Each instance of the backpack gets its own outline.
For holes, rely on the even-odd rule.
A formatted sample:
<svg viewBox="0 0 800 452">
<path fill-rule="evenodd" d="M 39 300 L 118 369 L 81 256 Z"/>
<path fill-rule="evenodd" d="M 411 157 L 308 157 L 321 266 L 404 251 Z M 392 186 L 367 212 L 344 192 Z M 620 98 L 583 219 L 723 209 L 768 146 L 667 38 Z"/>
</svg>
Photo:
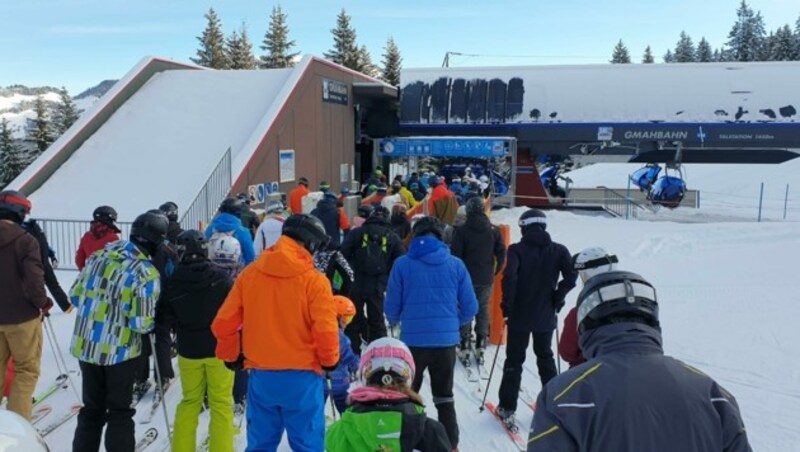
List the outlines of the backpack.
<svg viewBox="0 0 800 452">
<path fill-rule="evenodd" d="M 242 253 L 240 241 L 234 235 L 234 231 L 223 232 L 215 230 L 209 240 L 208 247 L 209 259 L 218 266 L 228 272 L 231 276 L 235 276 L 240 269 L 241 265 Z"/>
<path fill-rule="evenodd" d="M 369 275 L 383 275 L 389 273 L 389 256 L 388 251 L 390 230 L 387 228 L 382 230 L 378 229 L 366 228 L 363 231 L 358 253 L 358 267 L 360 272 Z"/>
</svg>

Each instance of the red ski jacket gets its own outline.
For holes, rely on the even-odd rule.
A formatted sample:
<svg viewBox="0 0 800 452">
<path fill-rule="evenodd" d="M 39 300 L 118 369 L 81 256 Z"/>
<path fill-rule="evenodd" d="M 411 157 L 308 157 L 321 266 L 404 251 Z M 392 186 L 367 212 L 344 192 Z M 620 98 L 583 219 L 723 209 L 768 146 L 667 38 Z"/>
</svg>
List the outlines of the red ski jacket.
<svg viewBox="0 0 800 452">
<path fill-rule="evenodd" d="M 582 354 L 579 344 L 579 340 L 577 328 L 577 317 L 576 308 L 571 308 L 564 320 L 564 326 L 559 343 L 558 350 L 560 357 L 569 364 L 570 368 L 574 367 L 586 361 Z"/>
<path fill-rule="evenodd" d="M 115 229 L 105 224 L 93 221 L 90 230 L 83 235 L 76 253 L 75 263 L 79 270 L 83 269 L 88 258 L 95 252 L 103 249 L 106 244 L 120 239 Z"/>
</svg>

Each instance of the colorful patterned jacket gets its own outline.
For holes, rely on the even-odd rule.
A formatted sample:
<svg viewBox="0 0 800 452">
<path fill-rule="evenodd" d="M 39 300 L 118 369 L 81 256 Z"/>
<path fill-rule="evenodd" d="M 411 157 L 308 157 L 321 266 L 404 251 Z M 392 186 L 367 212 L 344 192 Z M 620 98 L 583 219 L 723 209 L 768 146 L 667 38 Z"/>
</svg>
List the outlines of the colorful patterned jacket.
<svg viewBox="0 0 800 452">
<path fill-rule="evenodd" d="M 160 280 L 158 272 L 147 256 L 131 242 L 121 240 L 106 245 L 102 251 L 92 255 L 72 286 L 70 300 L 76 308 L 77 315 L 70 349 L 72 354 L 80 360 L 88 363 L 105 366 L 113 365 L 138 357 L 142 348 L 142 335 L 151 331 L 154 324 L 155 305 L 160 293 Z"/>
</svg>

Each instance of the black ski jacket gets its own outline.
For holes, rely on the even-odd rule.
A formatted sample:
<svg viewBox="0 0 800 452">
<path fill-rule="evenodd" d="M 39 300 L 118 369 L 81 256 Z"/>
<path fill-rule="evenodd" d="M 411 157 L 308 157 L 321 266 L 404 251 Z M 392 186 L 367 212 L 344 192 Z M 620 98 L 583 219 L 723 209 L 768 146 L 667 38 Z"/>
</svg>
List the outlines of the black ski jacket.
<svg viewBox="0 0 800 452">
<path fill-rule="evenodd" d="M 568 292 L 576 286 L 577 272 L 574 270 L 569 250 L 563 245 L 552 241 L 549 234 L 539 227 L 531 227 L 524 233 L 521 241 L 510 246 L 508 250 L 507 263 L 503 276 L 503 300 L 501 306 L 505 315 L 508 319 L 508 329 L 520 331 L 547 332 L 553 331 L 556 326 L 556 305 L 564 300 Z"/>
<path fill-rule="evenodd" d="M 233 282 L 226 272 L 209 261 L 201 261 L 189 264 L 179 264 L 171 278 L 167 281 L 159 303 L 156 315 L 156 323 L 167 322 L 177 333 L 177 349 L 179 354 L 185 358 L 196 359 L 215 357 L 216 339 L 209 328 L 232 286 Z"/>
<path fill-rule="evenodd" d="M 581 347 L 589 361 L 572 368 L 549 381 L 539 394 L 529 440 L 528 452 L 548 451 L 599 451 L 700 452 L 710 451 L 747 452 L 751 450 L 736 399 L 702 371 L 663 354 L 661 333 L 658 329 L 636 323 L 614 323 L 581 333 Z"/>
<path fill-rule="evenodd" d="M 450 246 L 453 255 L 463 260 L 470 274 L 473 286 L 487 286 L 492 285 L 495 275 L 504 264 L 506 256 L 506 251 L 501 234 L 496 226 L 492 225 L 487 216 L 483 214 L 468 215 L 464 225 L 455 228 Z"/>
<path fill-rule="evenodd" d="M 340 225 L 340 217 L 337 200 L 329 197 L 323 197 L 317 204 L 317 206 L 312 210 L 311 214 L 319 219 L 323 224 L 327 234 L 330 238 L 330 245 L 335 247 L 339 246 L 341 242 Z"/>
<path fill-rule="evenodd" d="M 168 226 L 167 239 L 173 246 L 177 246 L 177 238 L 183 231 L 179 223 L 175 221 L 170 221 Z"/>
</svg>

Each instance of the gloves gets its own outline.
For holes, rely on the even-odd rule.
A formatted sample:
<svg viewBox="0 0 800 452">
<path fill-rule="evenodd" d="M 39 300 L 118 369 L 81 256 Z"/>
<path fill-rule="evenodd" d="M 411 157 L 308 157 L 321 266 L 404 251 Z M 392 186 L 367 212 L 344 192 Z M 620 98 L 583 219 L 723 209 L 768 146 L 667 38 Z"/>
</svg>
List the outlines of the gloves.
<svg viewBox="0 0 800 452">
<path fill-rule="evenodd" d="M 558 314 L 565 305 L 565 300 L 561 299 L 561 300 L 554 301 L 554 308 L 556 312 Z"/>
<path fill-rule="evenodd" d="M 337 360 L 337 362 L 331 366 L 321 366 L 323 370 L 327 372 L 331 372 L 335 371 L 339 364 L 340 360 Z"/>
<path fill-rule="evenodd" d="M 41 313 L 43 317 L 49 317 L 49 313 L 52 308 L 54 304 L 52 300 L 48 296 L 47 301 L 47 302 L 44 307 L 41 308 Z"/>
<path fill-rule="evenodd" d="M 237 359 L 237 360 L 232 362 L 226 361 L 224 363 L 225 366 L 229 369 L 233 371 L 239 371 L 244 369 L 244 360 L 245 358 L 243 354 L 240 354 Z"/>
</svg>

